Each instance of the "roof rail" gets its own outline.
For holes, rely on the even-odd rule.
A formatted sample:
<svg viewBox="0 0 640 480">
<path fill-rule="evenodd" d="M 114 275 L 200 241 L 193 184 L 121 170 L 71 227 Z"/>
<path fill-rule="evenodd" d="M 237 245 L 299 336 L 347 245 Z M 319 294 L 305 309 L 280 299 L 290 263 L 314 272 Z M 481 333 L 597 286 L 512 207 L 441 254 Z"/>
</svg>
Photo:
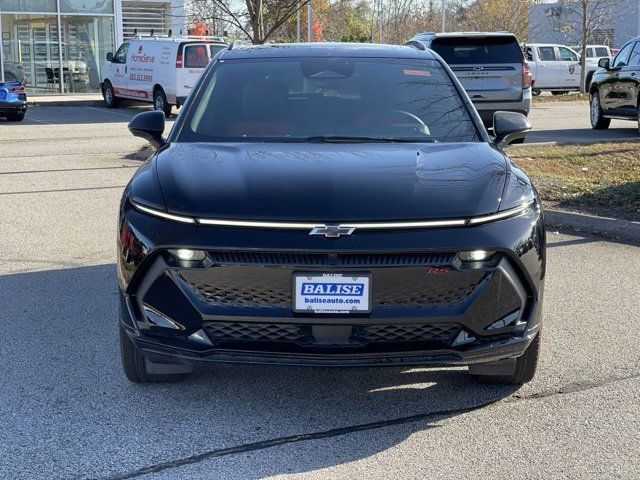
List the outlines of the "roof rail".
<svg viewBox="0 0 640 480">
<path fill-rule="evenodd" d="M 235 40 L 231 42 L 230 43 L 228 49 L 228 50 L 232 50 L 242 45 L 246 45 L 249 46 L 253 45 L 252 43 L 246 40 Z"/>
<path fill-rule="evenodd" d="M 152 35 L 136 34 L 133 38 L 137 40 L 169 40 L 176 41 L 195 40 L 221 42 L 227 43 L 224 37 L 207 35 L 202 36 L 194 35 L 180 35 L 176 36 L 164 35 Z"/>
<path fill-rule="evenodd" d="M 426 50 L 426 47 L 423 42 L 422 42 L 418 40 L 409 40 L 402 45 L 407 46 L 409 46 L 415 48 L 419 50 Z"/>
</svg>

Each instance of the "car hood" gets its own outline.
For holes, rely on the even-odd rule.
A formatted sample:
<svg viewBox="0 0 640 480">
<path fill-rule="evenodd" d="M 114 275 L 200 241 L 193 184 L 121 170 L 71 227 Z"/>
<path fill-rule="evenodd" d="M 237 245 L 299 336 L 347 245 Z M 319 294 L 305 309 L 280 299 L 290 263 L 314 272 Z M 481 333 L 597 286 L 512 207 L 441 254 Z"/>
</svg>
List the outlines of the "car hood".
<svg viewBox="0 0 640 480">
<path fill-rule="evenodd" d="M 462 217 L 496 212 L 503 192 L 508 165 L 505 156 L 495 147 L 487 143 L 468 143 L 398 144 L 365 143 L 351 144 L 266 143 L 254 144 L 174 143 L 159 152 L 155 160 L 159 182 L 168 211 L 183 215 L 232 219 L 317 221 L 322 222 L 405 220 Z"/>
</svg>

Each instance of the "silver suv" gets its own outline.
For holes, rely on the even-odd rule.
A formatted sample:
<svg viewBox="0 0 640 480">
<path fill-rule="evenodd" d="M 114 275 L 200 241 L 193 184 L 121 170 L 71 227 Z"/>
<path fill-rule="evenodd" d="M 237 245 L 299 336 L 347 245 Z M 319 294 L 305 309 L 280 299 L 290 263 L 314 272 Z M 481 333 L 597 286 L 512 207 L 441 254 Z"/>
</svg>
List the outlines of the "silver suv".
<svg viewBox="0 0 640 480">
<path fill-rule="evenodd" d="M 461 83 L 472 101 L 486 126 L 492 126 L 494 112 L 499 111 L 511 111 L 528 115 L 531 105 L 531 76 L 529 67 L 525 60 L 517 39 L 512 33 L 492 32 L 472 32 L 440 33 L 428 32 L 416 35 L 410 41 L 420 41 L 427 47 L 439 54 L 450 67 Z"/>
</svg>

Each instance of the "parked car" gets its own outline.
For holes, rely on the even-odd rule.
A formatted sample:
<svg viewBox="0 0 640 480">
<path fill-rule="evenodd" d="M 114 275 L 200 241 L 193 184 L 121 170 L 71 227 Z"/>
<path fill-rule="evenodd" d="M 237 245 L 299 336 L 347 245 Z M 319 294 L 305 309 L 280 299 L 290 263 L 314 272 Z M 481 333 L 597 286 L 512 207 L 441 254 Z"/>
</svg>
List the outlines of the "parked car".
<svg viewBox="0 0 640 480">
<path fill-rule="evenodd" d="M 24 85 L 26 82 L 26 78 L 24 70 L 24 66 L 22 63 L 13 61 L 5 60 L 4 65 L 4 82 L 18 82 Z"/>
<path fill-rule="evenodd" d="M 531 67 L 533 95 L 539 95 L 541 91 L 549 91 L 553 94 L 565 94 L 571 91 L 580 91 L 580 74 L 581 70 L 579 54 L 568 46 L 553 44 L 524 44 L 525 57 Z"/>
<path fill-rule="evenodd" d="M 228 46 L 221 37 L 184 36 L 178 37 L 141 37 L 122 44 L 115 54 L 109 52 L 101 71 L 102 78 L 101 87 L 105 104 L 109 108 L 117 108 L 119 99 L 123 98 L 141 101 L 152 102 L 156 110 L 161 110 L 169 117 L 173 105 L 179 106 L 183 105 L 192 88 L 206 66 L 218 51 Z"/>
<path fill-rule="evenodd" d="M 612 61 L 607 58 L 602 58 L 599 62 L 600 67 L 593 76 L 590 88 L 590 116 L 591 124 L 594 129 L 605 129 L 609 127 L 612 118 L 626 119 L 638 122 L 638 127 L 640 131 L 639 103 L 640 99 L 640 36 L 624 45 Z"/>
<path fill-rule="evenodd" d="M 195 365 L 223 362 L 338 366 L 411 365 L 468 365 L 475 378 L 491 382 L 520 384 L 534 377 L 540 342 L 542 296 L 545 273 L 545 234 L 539 196 L 527 177 L 500 148 L 523 136 L 531 127 L 525 116 L 511 112 L 494 113 L 494 137 L 489 136 L 462 86 L 439 56 L 418 43 L 408 46 L 314 43 L 225 48 L 206 69 L 165 140 L 165 116 L 156 110 L 138 114 L 129 124 L 130 132 L 155 144 L 157 152 L 136 172 L 125 189 L 120 205 L 117 256 L 119 284 L 121 358 L 126 376 L 133 382 L 175 381 L 185 377 Z"/>
<path fill-rule="evenodd" d="M 585 90 L 589 92 L 589 87 L 594 73 L 599 68 L 598 64 L 601 58 L 607 58 L 612 59 L 613 57 L 610 48 L 606 45 L 587 45 L 586 50 L 587 53 L 585 62 L 586 64 L 586 72 L 585 82 L 586 86 Z M 575 51 L 581 55 L 581 47 L 573 47 Z"/>
<path fill-rule="evenodd" d="M 449 66 L 464 87 L 486 126 L 490 127 L 493 123 L 493 114 L 497 111 L 511 111 L 528 115 L 531 105 L 531 79 L 529 67 L 525 61 L 517 39 L 513 34 L 496 32 L 472 32 L 442 33 L 426 32 L 414 36 L 410 41 L 419 41 L 440 55 Z"/>
<path fill-rule="evenodd" d="M 28 105 L 26 90 L 20 82 L 6 82 L 4 83 L 0 83 L 0 117 L 6 117 L 7 120 L 12 121 L 21 121 L 24 119 Z"/>
</svg>

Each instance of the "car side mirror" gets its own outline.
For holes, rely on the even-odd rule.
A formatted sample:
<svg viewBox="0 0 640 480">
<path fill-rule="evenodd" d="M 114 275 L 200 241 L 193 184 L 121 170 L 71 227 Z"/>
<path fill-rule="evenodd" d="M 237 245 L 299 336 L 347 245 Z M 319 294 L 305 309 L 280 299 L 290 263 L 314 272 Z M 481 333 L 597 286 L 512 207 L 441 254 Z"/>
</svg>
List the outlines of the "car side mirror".
<svg viewBox="0 0 640 480">
<path fill-rule="evenodd" d="M 601 58 L 598 62 L 598 67 L 603 68 L 608 70 L 610 67 L 610 59 L 608 58 Z"/>
<path fill-rule="evenodd" d="M 114 57 L 113 54 L 113 52 L 108 52 L 106 55 L 106 60 L 110 62 L 112 62 Z"/>
<path fill-rule="evenodd" d="M 166 144 L 166 140 L 162 135 L 165 128 L 165 116 L 164 112 L 155 110 L 138 114 L 129 122 L 128 127 L 131 133 L 135 136 L 148 140 L 155 148 L 159 148 Z"/>
<path fill-rule="evenodd" d="M 530 131 L 532 127 L 529 121 L 525 115 L 515 112 L 499 111 L 494 113 L 493 122 L 493 128 L 495 136 L 494 142 L 500 147 L 504 147 L 518 140 L 525 138 L 526 133 Z"/>
</svg>

